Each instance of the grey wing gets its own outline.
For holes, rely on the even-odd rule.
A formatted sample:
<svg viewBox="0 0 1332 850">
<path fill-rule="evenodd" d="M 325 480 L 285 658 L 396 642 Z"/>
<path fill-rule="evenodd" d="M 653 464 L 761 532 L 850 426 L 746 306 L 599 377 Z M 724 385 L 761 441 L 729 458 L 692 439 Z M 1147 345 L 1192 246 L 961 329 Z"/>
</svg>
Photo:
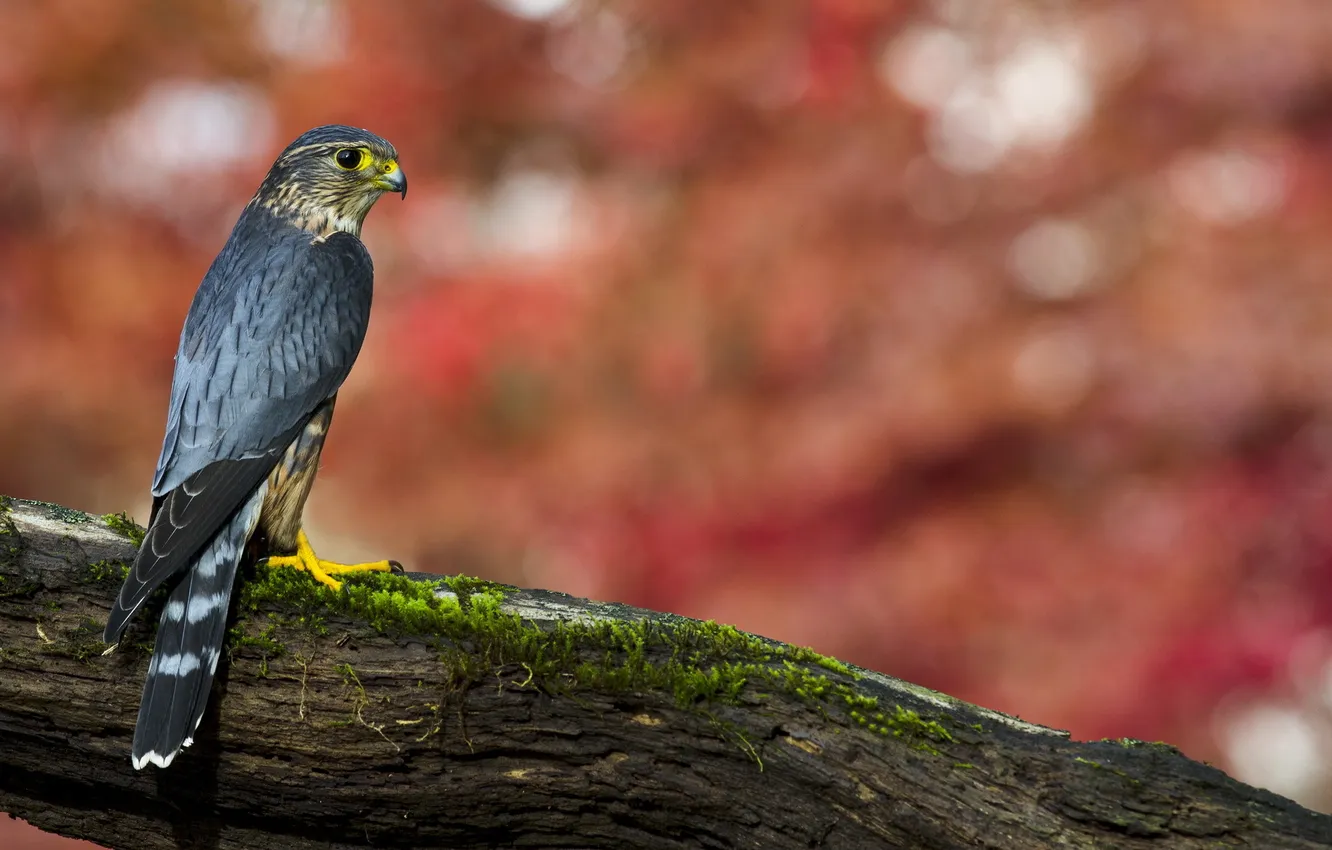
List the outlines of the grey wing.
<svg viewBox="0 0 1332 850">
<path fill-rule="evenodd" d="M 319 404 L 337 391 L 358 355 L 368 323 L 373 273 L 368 253 L 357 238 L 339 232 L 313 245 L 308 233 L 295 231 L 276 240 L 245 240 L 249 249 L 226 247 L 208 276 L 192 304 L 178 350 L 165 439 L 153 484 L 154 512 L 147 534 L 111 614 L 106 634 L 117 636 L 127 620 L 152 590 L 188 563 L 265 478 Z M 247 251 L 234 258 L 228 251 Z"/>
<path fill-rule="evenodd" d="M 210 463 L 223 459 L 240 460 L 287 448 L 274 445 L 274 439 L 304 422 L 317 406 L 336 391 L 346 377 L 360 349 L 368 323 L 373 273 L 368 253 L 357 238 L 339 232 L 319 244 L 310 244 L 308 232 L 296 231 L 269 245 L 258 260 L 243 264 L 229 277 L 242 279 L 238 285 L 201 289 L 182 335 L 168 415 L 167 431 L 152 488 L 154 496 L 165 495 Z"/>
</svg>

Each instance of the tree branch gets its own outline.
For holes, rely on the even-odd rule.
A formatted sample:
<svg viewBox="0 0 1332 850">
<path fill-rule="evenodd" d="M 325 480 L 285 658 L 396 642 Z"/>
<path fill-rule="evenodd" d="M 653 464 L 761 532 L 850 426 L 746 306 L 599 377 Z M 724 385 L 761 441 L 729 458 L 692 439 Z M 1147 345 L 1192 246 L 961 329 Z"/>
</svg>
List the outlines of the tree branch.
<svg viewBox="0 0 1332 850">
<path fill-rule="evenodd" d="M 1124 742 L 1075 743 L 1058 733 L 801 650 L 684 618 L 462 579 L 447 584 L 372 576 L 336 595 L 294 572 L 259 570 L 240 587 L 229 653 L 196 744 L 166 771 L 130 769 L 129 744 L 152 636 L 142 624 L 108 655 L 99 632 L 134 545 L 122 535 L 134 528 L 52 505 L 15 501 L 0 506 L 0 808 L 48 830 L 118 848 L 494 847 L 607 848 L 851 848 L 1216 847 L 1307 848 L 1332 846 L 1332 819 L 1239 783 L 1165 745 Z"/>
</svg>

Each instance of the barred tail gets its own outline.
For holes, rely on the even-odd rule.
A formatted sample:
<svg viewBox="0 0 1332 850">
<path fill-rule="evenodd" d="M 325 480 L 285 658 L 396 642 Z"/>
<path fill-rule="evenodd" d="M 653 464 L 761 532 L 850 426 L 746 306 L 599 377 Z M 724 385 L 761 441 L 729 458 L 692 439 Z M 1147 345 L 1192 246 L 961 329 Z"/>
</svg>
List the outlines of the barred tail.
<svg viewBox="0 0 1332 850">
<path fill-rule="evenodd" d="M 144 687 L 132 748 L 132 763 L 136 770 L 150 763 L 166 768 L 182 748 L 190 745 L 206 708 L 218 660 L 222 651 L 231 592 L 237 569 L 247 542 L 257 522 L 267 486 L 262 484 L 192 561 L 171 593 L 161 615 L 155 646 Z"/>
</svg>

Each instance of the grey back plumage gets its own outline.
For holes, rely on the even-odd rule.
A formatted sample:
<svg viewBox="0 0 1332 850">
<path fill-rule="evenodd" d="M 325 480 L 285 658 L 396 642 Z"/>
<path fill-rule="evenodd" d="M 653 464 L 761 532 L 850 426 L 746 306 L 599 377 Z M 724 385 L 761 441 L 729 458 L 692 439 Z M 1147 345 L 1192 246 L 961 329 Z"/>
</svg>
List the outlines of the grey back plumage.
<svg viewBox="0 0 1332 850">
<path fill-rule="evenodd" d="M 358 355 L 368 324 L 374 273 L 368 253 L 358 238 L 340 232 L 312 245 L 309 233 L 281 222 L 263 209 L 247 209 L 196 294 L 185 323 L 177 355 L 165 437 L 152 489 L 160 505 L 108 621 L 105 638 L 113 643 L 132 614 L 158 585 L 183 569 L 263 479 L 315 409 L 338 390 Z"/>
<path fill-rule="evenodd" d="M 105 641 L 117 642 L 131 616 L 156 588 L 182 572 L 161 614 L 153 659 L 145 682 L 132 753 L 135 768 L 151 763 L 165 767 L 192 738 L 205 710 L 223 640 L 232 585 L 242 553 L 258 519 L 269 472 L 318 407 L 336 393 L 358 355 L 368 324 L 374 274 L 368 253 L 357 237 L 339 231 L 320 239 L 251 204 L 207 274 L 189 311 L 177 354 L 166 433 L 153 484 L 156 512 L 107 622 Z"/>
<path fill-rule="evenodd" d="M 197 291 L 181 336 L 168 411 L 168 425 L 152 488 L 154 496 L 163 495 L 212 462 L 260 456 L 273 450 L 272 440 L 293 428 L 341 385 L 359 352 L 369 318 L 373 272 L 370 256 L 358 238 L 339 232 L 314 245 L 308 232 L 284 224 L 265 209 L 249 207 Z"/>
</svg>

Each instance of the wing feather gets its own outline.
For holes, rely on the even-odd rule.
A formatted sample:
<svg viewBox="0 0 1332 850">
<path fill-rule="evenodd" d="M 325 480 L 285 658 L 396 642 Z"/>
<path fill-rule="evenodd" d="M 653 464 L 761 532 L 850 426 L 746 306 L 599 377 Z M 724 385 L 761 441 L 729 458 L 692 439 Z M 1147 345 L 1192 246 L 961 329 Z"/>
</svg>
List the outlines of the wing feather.
<svg viewBox="0 0 1332 850">
<path fill-rule="evenodd" d="M 237 508 L 263 484 L 281 452 L 249 459 L 220 461 L 204 468 L 162 497 L 131 569 L 119 593 L 106 626 L 104 638 L 107 643 L 117 642 L 127 622 L 155 589 L 191 563 L 191 558 L 202 549 L 233 516 Z"/>
<path fill-rule="evenodd" d="M 118 638 L 129 618 L 155 588 L 185 568 L 262 483 L 317 407 L 337 391 L 358 355 L 368 323 L 373 273 L 368 253 L 358 238 L 341 232 L 313 244 L 309 233 L 282 223 L 261 209 L 248 209 L 197 291 L 188 315 L 177 354 L 166 433 L 153 484 L 154 512 L 143 544 L 112 611 L 106 631 L 108 643 Z"/>
</svg>

